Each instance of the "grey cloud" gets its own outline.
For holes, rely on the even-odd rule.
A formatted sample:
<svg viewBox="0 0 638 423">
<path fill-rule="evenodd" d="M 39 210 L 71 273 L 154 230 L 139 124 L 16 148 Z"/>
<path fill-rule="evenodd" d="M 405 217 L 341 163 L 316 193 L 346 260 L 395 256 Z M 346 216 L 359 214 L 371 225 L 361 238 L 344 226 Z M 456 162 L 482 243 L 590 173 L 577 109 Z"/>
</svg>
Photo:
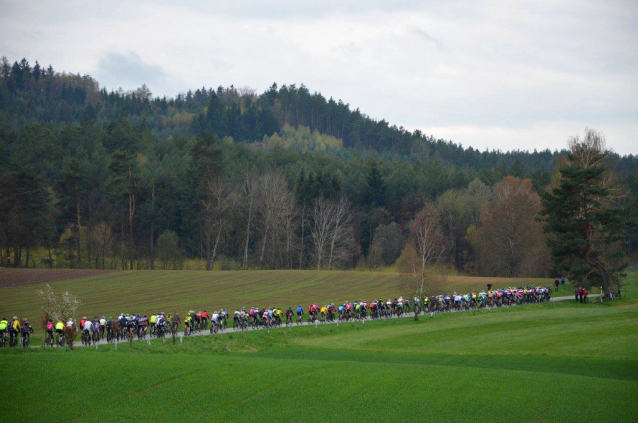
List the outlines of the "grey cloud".
<svg viewBox="0 0 638 423">
<path fill-rule="evenodd" d="M 131 89 L 136 88 L 144 84 L 152 88 L 165 84 L 168 78 L 167 74 L 162 67 L 156 64 L 145 62 L 136 52 L 132 52 L 125 53 L 109 52 L 100 58 L 98 68 L 96 74 L 100 82 L 110 88 L 115 89 L 121 87 L 125 89 Z"/>
<path fill-rule="evenodd" d="M 444 47 L 443 43 L 437 38 L 432 36 L 427 32 L 424 30 L 420 28 L 415 28 L 414 32 L 417 36 L 427 41 L 432 43 L 439 49 L 443 49 Z"/>
<path fill-rule="evenodd" d="M 315 19 L 327 16 L 336 16 L 344 14 L 358 14 L 368 12 L 395 12 L 407 10 L 419 10 L 427 5 L 431 6 L 436 5 L 436 1 L 402 0 L 389 1 L 383 0 L 351 1 L 335 0 L 326 0 L 315 2 L 292 0 L 276 0 L 267 2 L 255 1 L 237 1 L 229 2 L 225 1 L 205 3 L 195 0 L 180 1 L 180 6 L 200 12 L 205 11 L 206 13 L 222 15 L 242 19 L 250 18 L 255 19 L 283 20 L 294 19 Z M 171 5 L 174 3 L 169 1 L 165 4 Z"/>
</svg>

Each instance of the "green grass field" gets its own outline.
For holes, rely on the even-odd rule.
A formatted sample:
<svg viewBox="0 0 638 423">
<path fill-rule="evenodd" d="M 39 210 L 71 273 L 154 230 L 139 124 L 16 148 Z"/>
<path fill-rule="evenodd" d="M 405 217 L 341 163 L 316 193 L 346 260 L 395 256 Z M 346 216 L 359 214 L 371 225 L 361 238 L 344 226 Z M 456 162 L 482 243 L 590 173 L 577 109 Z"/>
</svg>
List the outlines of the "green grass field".
<svg viewBox="0 0 638 423">
<path fill-rule="evenodd" d="M 548 303 L 488 311 L 446 314 L 414 321 L 409 319 L 261 331 L 189 338 L 174 345 L 160 342 L 124 344 L 76 350 L 5 350 L 0 352 L 0 392 L 10 393 L 9 400 L 0 402 L 2 421 L 238 421 L 259 420 L 294 421 L 388 420 L 421 421 L 638 421 L 638 326 L 637 275 L 630 276 L 623 300 L 604 304 Z M 219 295 L 233 296 L 219 287 Z M 302 288 L 292 295 L 304 295 Z M 308 273 L 308 280 L 318 277 Z"/>
</svg>

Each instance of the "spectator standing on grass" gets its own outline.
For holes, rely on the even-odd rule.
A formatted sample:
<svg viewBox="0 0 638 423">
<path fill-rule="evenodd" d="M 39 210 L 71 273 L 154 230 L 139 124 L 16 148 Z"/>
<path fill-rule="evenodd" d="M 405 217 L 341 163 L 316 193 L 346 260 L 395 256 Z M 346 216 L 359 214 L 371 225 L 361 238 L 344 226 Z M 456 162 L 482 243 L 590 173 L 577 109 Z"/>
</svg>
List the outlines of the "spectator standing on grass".
<svg viewBox="0 0 638 423">
<path fill-rule="evenodd" d="M 583 291 L 584 304 L 585 303 L 587 303 L 587 300 L 588 292 L 585 288 Z"/>
<path fill-rule="evenodd" d="M 559 284 L 559 280 L 557 277 L 554 282 L 555 286 L 555 289 L 557 293 L 558 291 Z"/>
<path fill-rule="evenodd" d="M 562 285 L 564 286 L 566 281 L 564 276 L 562 276 L 560 281 L 561 285 Z"/>
<path fill-rule="evenodd" d="M 575 290 L 575 300 L 578 301 L 579 299 L 580 291 L 579 287 L 576 287 Z"/>
<path fill-rule="evenodd" d="M 579 291 L 580 304 L 581 303 L 585 302 L 583 300 L 583 298 L 584 288 L 581 287 Z"/>
</svg>

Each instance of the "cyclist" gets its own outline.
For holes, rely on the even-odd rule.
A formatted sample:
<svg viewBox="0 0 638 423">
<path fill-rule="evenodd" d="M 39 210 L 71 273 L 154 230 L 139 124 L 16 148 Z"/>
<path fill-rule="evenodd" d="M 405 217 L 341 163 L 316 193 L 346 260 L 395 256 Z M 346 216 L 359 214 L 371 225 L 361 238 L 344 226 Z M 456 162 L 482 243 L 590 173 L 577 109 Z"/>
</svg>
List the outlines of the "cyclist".
<svg viewBox="0 0 638 423">
<path fill-rule="evenodd" d="M 219 313 L 219 319 L 220 325 L 222 328 L 222 330 L 226 328 L 227 324 L 227 322 L 228 314 L 226 309 L 221 309 Z"/>
<path fill-rule="evenodd" d="M 57 336 L 58 342 L 62 337 L 63 332 L 64 334 L 64 320 L 63 322 L 61 318 L 55 325 L 55 332 Z"/>
<path fill-rule="evenodd" d="M 220 316 L 219 312 L 215 310 L 212 314 L 211 319 L 211 325 L 215 327 L 215 331 L 216 330 L 219 324 Z"/>
<path fill-rule="evenodd" d="M 146 335 L 148 323 L 148 319 L 147 315 L 144 315 L 138 318 L 138 336 L 144 338 Z"/>
<path fill-rule="evenodd" d="M 277 324 L 280 325 L 282 324 L 282 320 L 283 314 L 282 310 L 278 308 L 275 308 L 273 312 L 273 315 Z"/>
<path fill-rule="evenodd" d="M 92 332 L 94 328 L 93 327 L 93 323 L 89 320 L 85 320 L 84 324 L 82 327 L 83 332 L 87 341 L 87 344 L 90 343 Z"/>
<path fill-rule="evenodd" d="M 203 328 L 205 330 L 206 330 L 210 318 L 209 313 L 205 310 L 204 309 L 201 315 Z"/>
<path fill-rule="evenodd" d="M 51 345 L 53 342 L 53 335 L 54 325 L 52 319 L 48 319 L 47 323 L 46 324 L 46 332 L 50 341 Z"/>
<path fill-rule="evenodd" d="M 187 336 L 190 334 L 191 328 L 191 324 L 192 318 L 190 314 L 191 313 L 188 313 L 184 321 L 185 327 L 184 333 L 186 337 Z"/>
<path fill-rule="evenodd" d="M 26 318 L 24 318 L 22 324 L 21 328 L 22 332 L 22 338 L 23 346 L 27 346 L 30 334 L 34 332 L 31 326 Z"/>
<path fill-rule="evenodd" d="M 203 312 L 199 311 L 196 313 L 195 320 L 196 318 L 197 327 L 201 329 L 202 327 L 202 313 Z"/>
<path fill-rule="evenodd" d="M 113 317 L 111 316 L 108 317 L 110 318 L 106 321 L 106 325 L 107 340 L 108 340 L 112 339 L 113 329 Z"/>
<path fill-rule="evenodd" d="M 321 316 L 321 320 L 322 322 L 325 321 L 326 317 L 328 313 L 328 309 L 325 305 L 321 307 L 320 312 Z"/>
<path fill-rule="evenodd" d="M 9 323 L 7 319 L 4 316 L 0 322 L 0 336 L 2 339 L 2 346 L 6 346 L 6 331 L 7 333 L 9 327 Z"/>
<path fill-rule="evenodd" d="M 87 320 L 86 316 L 83 316 L 83 317 L 80 322 L 80 329 L 83 330 L 84 330 L 84 327 L 85 323 Z"/>
<path fill-rule="evenodd" d="M 151 329 L 155 331 L 156 336 L 164 336 L 166 332 L 167 323 L 167 319 L 162 311 L 157 317 L 155 325 L 155 329 Z"/>
<path fill-rule="evenodd" d="M 150 318 L 149 323 L 150 321 L 151 331 L 151 335 L 155 335 L 156 330 L 157 314 L 153 313 Z"/>
<path fill-rule="evenodd" d="M 297 321 L 299 322 L 303 320 L 303 315 L 304 311 L 302 306 L 299 304 L 297 308 L 296 307 Z"/>
<path fill-rule="evenodd" d="M 10 323 L 9 329 L 10 337 L 10 345 L 11 347 L 15 347 L 17 345 L 17 341 L 18 333 L 21 332 L 21 326 L 20 321 L 19 321 L 17 316 L 14 316 L 11 322 Z"/>
<path fill-rule="evenodd" d="M 268 326 L 270 322 L 270 318 L 269 320 L 270 315 L 270 311 L 265 309 L 264 310 L 262 314 L 262 323 L 264 326 Z"/>
<path fill-rule="evenodd" d="M 172 317 L 172 323 L 171 321 L 173 333 L 174 331 L 175 333 L 178 329 L 181 322 L 181 320 L 178 312 L 177 314 L 176 312 L 175 316 Z"/>
</svg>

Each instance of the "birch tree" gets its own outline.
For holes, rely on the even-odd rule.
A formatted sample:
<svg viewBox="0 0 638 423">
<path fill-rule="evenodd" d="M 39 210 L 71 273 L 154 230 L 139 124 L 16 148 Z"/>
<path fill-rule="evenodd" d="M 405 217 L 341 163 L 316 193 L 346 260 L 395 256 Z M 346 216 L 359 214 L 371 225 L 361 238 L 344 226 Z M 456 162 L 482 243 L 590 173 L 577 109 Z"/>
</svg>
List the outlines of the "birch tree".
<svg viewBox="0 0 638 423">
<path fill-rule="evenodd" d="M 337 202 L 333 201 L 333 209 L 331 227 L 328 267 L 330 271 L 333 266 L 333 259 L 337 256 L 343 256 L 343 252 L 347 252 L 348 241 L 350 241 L 352 236 L 352 227 L 351 225 L 353 212 L 349 203 L 345 197 L 341 197 Z"/>
<path fill-rule="evenodd" d="M 412 278 L 416 283 L 416 295 L 421 297 L 429 284 L 432 280 L 433 270 L 438 263 L 445 250 L 441 227 L 437 211 L 432 204 L 428 204 L 421 211 L 417 213 L 414 219 L 410 224 L 411 237 L 410 242 L 412 248 L 415 253 L 409 263 L 412 274 Z"/>
<path fill-rule="evenodd" d="M 328 243 L 331 238 L 331 228 L 332 216 L 334 213 L 333 203 L 325 199 L 321 198 L 315 201 L 313 205 L 312 214 L 311 241 L 313 247 L 313 251 L 316 261 L 316 266 L 317 270 L 321 270 L 322 264 Z"/>
</svg>

